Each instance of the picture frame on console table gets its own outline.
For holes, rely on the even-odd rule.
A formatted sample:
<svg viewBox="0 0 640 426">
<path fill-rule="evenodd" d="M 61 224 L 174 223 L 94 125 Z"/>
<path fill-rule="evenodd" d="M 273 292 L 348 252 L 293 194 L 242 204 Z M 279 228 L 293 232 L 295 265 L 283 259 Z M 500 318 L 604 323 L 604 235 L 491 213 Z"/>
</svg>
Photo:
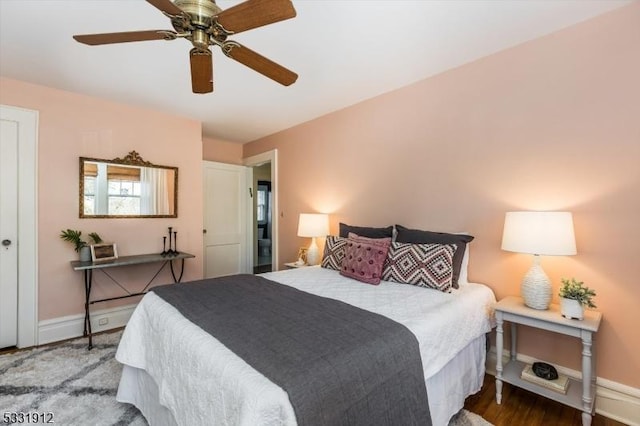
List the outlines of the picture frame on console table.
<svg viewBox="0 0 640 426">
<path fill-rule="evenodd" d="M 98 262 L 114 260 L 118 258 L 117 247 L 115 243 L 111 243 L 109 244 L 94 244 L 90 246 L 91 252 L 91 258 L 93 262 Z"/>
<path fill-rule="evenodd" d="M 307 264 L 307 254 L 308 248 L 304 247 L 300 247 L 298 252 L 298 256 L 297 258 L 298 260 L 302 260 L 305 263 L 303 264 Z"/>
</svg>

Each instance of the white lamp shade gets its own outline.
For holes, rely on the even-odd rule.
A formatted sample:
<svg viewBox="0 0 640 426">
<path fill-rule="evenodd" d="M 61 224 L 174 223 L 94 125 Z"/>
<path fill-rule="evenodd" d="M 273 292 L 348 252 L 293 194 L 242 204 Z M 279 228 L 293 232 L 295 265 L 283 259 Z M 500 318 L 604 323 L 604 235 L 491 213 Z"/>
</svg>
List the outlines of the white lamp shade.
<svg viewBox="0 0 640 426">
<path fill-rule="evenodd" d="M 506 212 L 502 243 L 502 250 L 540 255 L 576 255 L 576 247 L 572 216 L 571 212 L 552 212 L 518 211 L 518 212 Z"/>
<path fill-rule="evenodd" d="M 317 237 L 326 236 L 329 232 L 329 219 L 327 214 L 314 214 L 300 213 L 297 235 L 301 237 Z"/>
</svg>

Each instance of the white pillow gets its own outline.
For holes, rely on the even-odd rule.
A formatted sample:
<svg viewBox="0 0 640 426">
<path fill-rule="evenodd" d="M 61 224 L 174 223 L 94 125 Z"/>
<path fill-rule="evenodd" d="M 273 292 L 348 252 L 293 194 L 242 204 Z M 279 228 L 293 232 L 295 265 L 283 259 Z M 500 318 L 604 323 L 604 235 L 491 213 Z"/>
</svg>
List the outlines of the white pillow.
<svg viewBox="0 0 640 426">
<path fill-rule="evenodd" d="M 468 276 L 469 254 L 469 243 L 467 243 L 463 257 L 460 273 L 458 281 L 458 285 L 461 285 L 468 284 Z"/>
<path fill-rule="evenodd" d="M 467 243 L 465 249 L 461 266 L 460 274 L 458 280 L 458 285 L 463 285 L 469 283 L 468 278 L 469 253 L 470 247 L 470 243 Z M 471 235 L 467 232 L 460 232 L 455 234 L 466 235 Z"/>
</svg>

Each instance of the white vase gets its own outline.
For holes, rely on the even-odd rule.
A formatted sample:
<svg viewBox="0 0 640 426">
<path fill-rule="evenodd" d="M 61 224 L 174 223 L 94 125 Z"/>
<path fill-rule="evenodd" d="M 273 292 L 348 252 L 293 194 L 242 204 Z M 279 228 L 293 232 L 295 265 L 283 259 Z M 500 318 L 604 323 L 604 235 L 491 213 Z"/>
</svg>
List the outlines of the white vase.
<svg viewBox="0 0 640 426">
<path fill-rule="evenodd" d="M 561 298 L 561 313 L 565 318 L 581 320 L 584 318 L 584 309 L 581 303 L 575 299 Z"/>
</svg>

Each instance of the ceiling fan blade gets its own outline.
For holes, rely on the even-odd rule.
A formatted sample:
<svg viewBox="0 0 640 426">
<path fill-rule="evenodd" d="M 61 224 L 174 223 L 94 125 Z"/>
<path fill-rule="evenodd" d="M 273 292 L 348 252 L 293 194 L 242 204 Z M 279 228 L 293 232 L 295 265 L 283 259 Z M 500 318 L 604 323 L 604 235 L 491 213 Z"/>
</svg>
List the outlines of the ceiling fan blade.
<svg viewBox="0 0 640 426">
<path fill-rule="evenodd" d="M 192 79 L 192 89 L 194 93 L 209 93 L 213 91 L 213 71 L 212 56 L 210 51 L 203 51 L 193 48 L 190 52 L 191 77 Z"/>
<path fill-rule="evenodd" d="M 78 42 L 89 45 L 98 45 L 131 42 L 135 42 L 153 40 L 158 40 L 171 39 L 170 34 L 173 32 L 162 30 L 149 30 L 145 31 L 122 32 L 114 33 L 91 34 L 83 35 L 74 35 L 73 38 Z"/>
<path fill-rule="evenodd" d="M 145 0 L 150 4 L 157 8 L 157 9 L 170 15 L 180 15 L 184 12 L 169 0 Z"/>
<path fill-rule="evenodd" d="M 297 79 L 298 75 L 291 71 L 250 49 L 235 42 L 228 42 L 223 45 L 223 51 L 226 55 L 252 69 L 283 85 L 288 86 L 294 83 Z"/>
<path fill-rule="evenodd" d="M 255 28 L 295 17 L 296 13 L 291 0 L 249 0 L 244 2 L 223 11 L 218 15 L 216 21 L 226 30 L 230 32 L 237 33 Z"/>
</svg>

